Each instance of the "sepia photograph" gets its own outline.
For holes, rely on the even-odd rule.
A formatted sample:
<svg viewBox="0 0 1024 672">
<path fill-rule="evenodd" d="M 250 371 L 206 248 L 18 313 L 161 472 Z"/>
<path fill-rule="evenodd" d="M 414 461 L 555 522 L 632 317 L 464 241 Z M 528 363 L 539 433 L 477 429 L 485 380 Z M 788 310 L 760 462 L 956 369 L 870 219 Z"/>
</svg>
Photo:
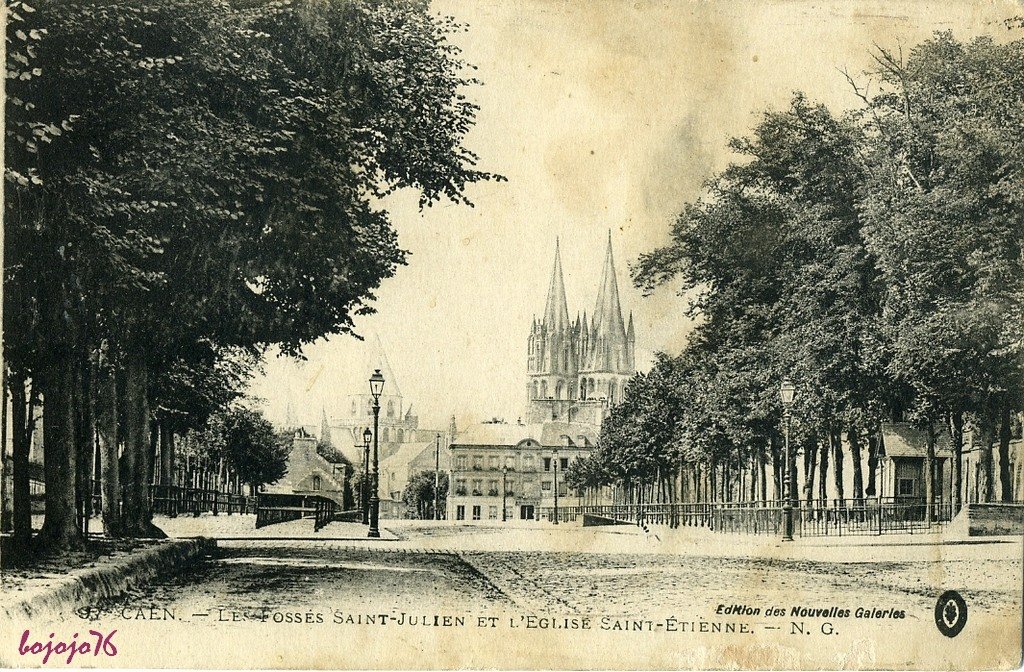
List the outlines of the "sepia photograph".
<svg viewBox="0 0 1024 672">
<path fill-rule="evenodd" d="M 1014 0 L 758 0 L 4 0 L 2 315 L 0 362 L 0 666 L 10 668 L 526 670 L 773 669 L 1015 670 L 1024 662 L 1024 8 Z"/>
</svg>

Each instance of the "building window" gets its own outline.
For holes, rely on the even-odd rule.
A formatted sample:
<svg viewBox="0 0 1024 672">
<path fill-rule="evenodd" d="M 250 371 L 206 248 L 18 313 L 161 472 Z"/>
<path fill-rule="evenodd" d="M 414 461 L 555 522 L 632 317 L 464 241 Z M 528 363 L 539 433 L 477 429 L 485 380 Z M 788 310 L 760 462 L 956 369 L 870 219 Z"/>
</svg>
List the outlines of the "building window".
<svg viewBox="0 0 1024 672">
<path fill-rule="evenodd" d="M 564 471 L 568 469 L 569 459 L 570 458 L 560 458 L 559 462 L 559 466 L 560 470 Z"/>
<path fill-rule="evenodd" d="M 387 406 L 387 417 L 394 417 L 394 413 L 395 409 L 393 400 L 389 400 Z"/>
<path fill-rule="evenodd" d="M 472 470 L 479 471 L 483 469 L 483 457 L 478 455 L 474 455 L 472 461 Z"/>
<path fill-rule="evenodd" d="M 472 508 L 472 520 L 477 521 L 481 520 L 481 506 L 475 504 Z"/>
<path fill-rule="evenodd" d="M 534 467 L 533 460 L 533 455 L 523 455 L 523 471 L 532 471 Z"/>
<path fill-rule="evenodd" d="M 476 479 L 472 481 L 472 494 L 475 496 L 482 496 L 482 479 Z"/>
<path fill-rule="evenodd" d="M 317 491 L 321 490 L 321 479 L 319 475 L 314 475 L 312 479 L 312 490 Z"/>
<path fill-rule="evenodd" d="M 915 496 L 915 483 L 913 478 L 900 478 L 898 482 L 898 496 Z"/>
<path fill-rule="evenodd" d="M 541 394 L 542 398 L 548 398 L 548 391 L 547 382 L 546 380 L 541 382 Z"/>
<path fill-rule="evenodd" d="M 398 428 L 398 442 L 400 443 L 404 442 L 404 430 L 400 428 L 399 430 Z"/>
<path fill-rule="evenodd" d="M 544 480 L 543 482 L 542 480 L 542 491 L 546 492 L 550 492 L 552 488 L 552 481 L 548 480 Z"/>
<path fill-rule="evenodd" d="M 489 520 L 497 520 L 498 507 L 496 506 L 489 506 L 488 515 Z"/>
<path fill-rule="evenodd" d="M 498 480 L 490 480 L 488 483 L 488 496 L 496 496 L 499 494 L 498 487 Z"/>
<path fill-rule="evenodd" d="M 466 481 L 463 479 L 457 479 L 455 482 L 455 494 L 459 496 L 466 496 Z"/>
<path fill-rule="evenodd" d="M 509 470 L 515 470 L 515 461 L 514 456 L 505 456 L 505 468 Z"/>
<path fill-rule="evenodd" d="M 467 463 L 468 461 L 466 455 L 459 455 L 456 459 L 456 468 L 461 471 L 465 471 L 467 468 Z"/>
<path fill-rule="evenodd" d="M 351 405 L 351 415 L 354 416 L 357 414 L 357 402 L 354 400 L 352 400 Z"/>
<path fill-rule="evenodd" d="M 457 505 L 456 510 L 456 520 L 465 520 L 465 505 Z"/>
<path fill-rule="evenodd" d="M 488 464 L 488 468 L 491 470 L 497 470 L 499 466 L 499 457 L 493 455 L 489 457 Z"/>
<path fill-rule="evenodd" d="M 543 470 L 546 472 L 550 472 L 552 467 L 552 458 L 545 457 L 543 460 Z"/>
</svg>

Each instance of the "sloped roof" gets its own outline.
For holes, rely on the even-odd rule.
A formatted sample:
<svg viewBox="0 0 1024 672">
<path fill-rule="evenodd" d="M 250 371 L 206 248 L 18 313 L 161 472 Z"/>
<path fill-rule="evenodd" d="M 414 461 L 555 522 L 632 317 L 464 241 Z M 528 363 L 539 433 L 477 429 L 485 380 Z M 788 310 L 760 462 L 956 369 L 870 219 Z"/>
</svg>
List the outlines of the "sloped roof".
<svg viewBox="0 0 1024 672">
<path fill-rule="evenodd" d="M 911 426 L 907 423 L 883 423 L 881 429 L 886 457 L 925 457 L 927 452 L 927 433 Z M 952 453 L 951 442 L 948 433 L 939 428 L 936 433 L 935 455 L 941 457 L 951 457 Z"/>
<path fill-rule="evenodd" d="M 321 476 L 321 491 L 343 491 L 344 484 L 335 478 L 333 464 L 328 462 L 317 453 L 315 441 L 301 439 L 294 442 L 288 457 L 286 474 L 276 483 L 265 487 L 265 491 L 269 493 L 289 494 L 298 491 L 305 491 L 310 489 L 309 482 L 314 474 Z"/>
<path fill-rule="evenodd" d="M 472 425 L 458 435 L 452 443 L 456 445 L 499 446 L 513 446 L 527 439 L 531 439 L 541 445 L 553 447 L 566 445 L 564 437 L 568 436 L 572 445 L 579 446 L 592 446 L 596 444 L 597 430 L 592 424 L 551 421 L 543 423 L 519 424 L 495 423 L 481 423 Z"/>
</svg>

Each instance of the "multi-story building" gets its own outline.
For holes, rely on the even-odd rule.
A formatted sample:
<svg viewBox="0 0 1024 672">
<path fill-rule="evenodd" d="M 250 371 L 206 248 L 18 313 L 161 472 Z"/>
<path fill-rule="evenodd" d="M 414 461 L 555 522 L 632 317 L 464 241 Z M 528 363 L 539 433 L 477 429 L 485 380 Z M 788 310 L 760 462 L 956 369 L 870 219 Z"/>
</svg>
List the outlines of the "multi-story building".
<svg viewBox="0 0 1024 672">
<path fill-rule="evenodd" d="M 550 421 L 545 423 L 515 424 L 491 422 L 474 425 L 458 435 L 451 448 L 451 485 L 448 498 L 448 519 L 461 521 L 536 519 L 546 509 L 553 507 L 556 488 L 565 505 L 577 503 L 577 495 L 566 487 L 564 475 L 574 459 L 588 455 L 596 446 L 597 428 L 591 424 Z"/>
</svg>

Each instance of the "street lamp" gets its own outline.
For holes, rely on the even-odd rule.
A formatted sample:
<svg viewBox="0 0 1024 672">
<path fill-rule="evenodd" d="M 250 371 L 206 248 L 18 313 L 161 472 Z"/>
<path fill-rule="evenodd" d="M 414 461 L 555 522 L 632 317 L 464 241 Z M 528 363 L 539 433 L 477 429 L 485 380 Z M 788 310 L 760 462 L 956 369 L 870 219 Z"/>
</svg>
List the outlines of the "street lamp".
<svg viewBox="0 0 1024 672">
<path fill-rule="evenodd" d="M 374 427 L 373 434 L 373 459 L 370 477 L 369 520 L 368 538 L 379 538 L 379 470 L 378 457 L 379 435 L 379 416 L 380 406 L 379 401 L 385 382 L 380 369 L 376 369 L 369 379 L 370 390 L 373 398 Z"/>
<path fill-rule="evenodd" d="M 508 467 L 506 463 L 503 467 L 502 471 L 503 475 L 502 482 L 502 520 L 503 522 L 507 521 L 507 477 Z"/>
<path fill-rule="evenodd" d="M 439 503 L 439 467 L 440 445 L 440 433 L 436 433 L 435 463 L 433 508 L 434 514 L 434 520 L 440 520 Z"/>
<path fill-rule="evenodd" d="M 784 520 L 783 541 L 793 541 L 794 524 L 793 515 L 793 500 L 792 493 L 794 485 L 791 481 L 792 467 L 790 449 L 790 437 L 791 409 L 795 395 L 795 387 L 787 376 L 780 387 L 780 393 L 785 424 L 785 466 L 783 496 L 783 514 Z"/>
<path fill-rule="evenodd" d="M 554 520 L 553 522 L 556 526 L 559 522 L 558 499 L 558 463 L 559 455 L 557 447 L 553 451 L 554 458 L 553 463 L 554 474 L 553 479 L 554 507 Z"/>
<path fill-rule="evenodd" d="M 360 502 L 362 510 L 362 524 L 369 525 L 369 507 L 368 492 L 369 470 L 369 451 L 372 434 L 369 428 L 365 428 L 363 434 L 364 459 L 363 460 L 364 472 L 360 490 Z"/>
</svg>

